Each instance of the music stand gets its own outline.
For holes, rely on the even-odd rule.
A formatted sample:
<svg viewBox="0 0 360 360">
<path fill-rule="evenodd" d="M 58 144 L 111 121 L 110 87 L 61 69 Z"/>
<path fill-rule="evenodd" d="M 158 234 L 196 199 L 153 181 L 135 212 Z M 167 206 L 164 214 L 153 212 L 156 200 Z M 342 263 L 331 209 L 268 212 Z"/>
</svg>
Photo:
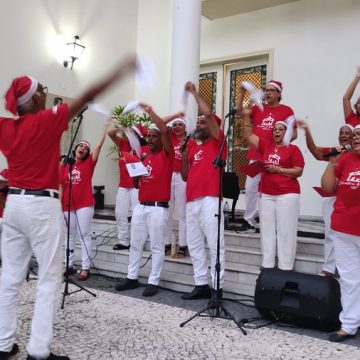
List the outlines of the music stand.
<svg viewBox="0 0 360 360">
<path fill-rule="evenodd" d="M 212 163 L 219 169 L 219 181 L 218 214 L 216 215 L 218 219 L 217 238 L 217 247 L 215 271 L 216 287 L 214 292 L 213 290 L 211 299 L 206 307 L 179 325 L 182 327 L 196 317 L 202 317 L 219 318 L 231 320 L 237 325 L 244 335 L 248 335 L 242 326 L 241 321 L 237 321 L 233 315 L 229 312 L 223 304 L 222 293 L 222 289 L 220 289 L 220 272 L 221 268 L 220 259 L 220 235 L 222 211 L 222 195 L 223 173 L 226 163 L 221 157 L 229 132 L 234 121 L 234 118 L 236 111 L 233 110 L 224 118 L 229 117 L 229 125 L 226 133 L 224 136 L 219 153 Z"/>
<path fill-rule="evenodd" d="M 70 211 L 72 191 L 72 170 L 75 163 L 75 159 L 71 156 L 72 150 L 73 145 L 77 134 L 79 130 L 83 117 L 82 112 L 73 120 L 73 124 L 78 119 L 77 127 L 76 128 L 69 147 L 68 152 L 64 161 L 64 165 L 69 164 L 69 193 L 68 200 L 67 223 L 67 230 L 66 253 L 66 268 L 64 280 L 65 285 L 64 289 L 62 302 L 61 309 L 65 309 L 64 308 L 65 297 L 72 294 L 83 290 L 96 298 L 96 295 L 84 287 L 76 283 L 73 279 L 69 277 L 69 255 L 75 250 L 70 250 L 69 246 L 70 246 L 69 242 L 70 232 Z M 70 283 L 74 285 L 79 289 L 69 292 L 68 288 Z"/>
</svg>

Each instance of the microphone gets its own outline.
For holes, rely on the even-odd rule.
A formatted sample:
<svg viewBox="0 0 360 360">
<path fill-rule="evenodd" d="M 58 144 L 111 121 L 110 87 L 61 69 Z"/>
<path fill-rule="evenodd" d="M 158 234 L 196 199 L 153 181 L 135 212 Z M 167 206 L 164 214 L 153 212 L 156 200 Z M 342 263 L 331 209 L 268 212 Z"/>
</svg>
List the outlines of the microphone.
<svg viewBox="0 0 360 360">
<path fill-rule="evenodd" d="M 335 156 L 345 151 L 347 151 L 347 152 L 352 150 L 352 146 L 349 144 L 347 144 L 343 146 L 340 151 L 334 150 L 330 152 L 323 155 L 323 159 L 324 158 Z"/>
<path fill-rule="evenodd" d="M 82 117 L 84 112 L 87 110 L 88 110 L 88 105 L 84 105 L 86 106 L 83 106 L 75 118 L 74 118 L 73 122 L 75 122 L 78 118 Z"/>
<path fill-rule="evenodd" d="M 236 108 L 231 109 L 227 115 L 224 117 L 227 118 L 230 116 L 234 116 L 238 111 L 238 108 L 234 107 Z"/>
<path fill-rule="evenodd" d="M 148 155 L 145 151 L 144 154 L 143 152 L 140 158 L 141 163 L 147 156 Z"/>
<path fill-rule="evenodd" d="M 189 135 L 191 134 L 187 135 L 184 142 L 181 146 L 179 150 L 181 154 L 182 153 L 183 153 L 191 136 Z"/>
</svg>

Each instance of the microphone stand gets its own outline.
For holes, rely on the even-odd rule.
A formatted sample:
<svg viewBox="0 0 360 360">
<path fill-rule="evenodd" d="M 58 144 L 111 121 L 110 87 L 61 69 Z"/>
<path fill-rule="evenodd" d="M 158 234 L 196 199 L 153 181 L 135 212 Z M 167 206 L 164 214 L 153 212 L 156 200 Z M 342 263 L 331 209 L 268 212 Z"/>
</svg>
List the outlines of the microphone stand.
<svg viewBox="0 0 360 360">
<path fill-rule="evenodd" d="M 248 335 L 242 326 L 241 321 L 236 320 L 234 316 L 230 313 L 222 303 L 223 302 L 222 295 L 222 289 L 220 289 L 220 273 L 221 269 L 220 256 L 220 243 L 222 208 L 222 202 L 223 170 L 226 165 L 226 161 L 221 159 L 221 155 L 225 146 L 229 133 L 234 121 L 234 117 L 236 113 L 236 110 L 231 110 L 225 118 L 229 117 L 229 125 L 226 133 L 224 137 L 218 154 L 212 163 L 219 169 L 219 185 L 218 208 L 217 220 L 218 224 L 217 231 L 217 250 L 216 254 L 215 277 L 216 284 L 215 289 L 212 293 L 212 296 L 206 308 L 198 312 L 180 325 L 182 327 L 196 317 L 202 317 L 219 318 L 231 320 L 237 325 L 244 335 Z"/>
<path fill-rule="evenodd" d="M 68 199 L 67 222 L 67 231 L 66 254 L 66 268 L 64 280 L 65 285 L 64 289 L 62 302 L 61 309 L 64 309 L 65 297 L 72 294 L 83 290 L 96 298 L 96 295 L 77 283 L 71 278 L 69 276 L 69 261 L 70 253 L 74 252 L 74 249 L 70 250 L 70 211 L 72 191 L 72 174 L 73 166 L 75 163 L 75 159 L 71 155 L 72 148 L 76 137 L 83 119 L 83 114 L 81 113 L 73 120 L 73 124 L 77 119 L 78 121 L 77 126 L 74 134 L 71 140 L 67 155 L 64 162 L 64 165 L 69 164 L 69 194 Z M 69 292 L 69 283 L 74 285 L 78 287 L 78 289 L 71 292 Z"/>
</svg>

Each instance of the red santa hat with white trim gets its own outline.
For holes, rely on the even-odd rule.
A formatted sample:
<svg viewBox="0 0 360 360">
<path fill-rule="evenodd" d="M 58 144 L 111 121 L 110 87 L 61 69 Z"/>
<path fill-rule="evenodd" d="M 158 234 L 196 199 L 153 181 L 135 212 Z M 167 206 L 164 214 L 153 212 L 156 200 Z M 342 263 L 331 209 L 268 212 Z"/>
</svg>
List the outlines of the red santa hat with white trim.
<svg viewBox="0 0 360 360">
<path fill-rule="evenodd" d="M 13 114 L 16 115 L 17 113 L 17 106 L 22 105 L 29 101 L 36 92 L 38 85 L 38 80 L 32 77 L 28 76 L 23 76 L 17 78 L 13 80 L 10 86 L 5 95 L 5 108 Z"/>
<path fill-rule="evenodd" d="M 283 86 L 281 82 L 274 80 L 270 80 L 267 84 L 267 86 L 272 86 L 274 87 L 281 93 L 283 89 Z"/>
</svg>

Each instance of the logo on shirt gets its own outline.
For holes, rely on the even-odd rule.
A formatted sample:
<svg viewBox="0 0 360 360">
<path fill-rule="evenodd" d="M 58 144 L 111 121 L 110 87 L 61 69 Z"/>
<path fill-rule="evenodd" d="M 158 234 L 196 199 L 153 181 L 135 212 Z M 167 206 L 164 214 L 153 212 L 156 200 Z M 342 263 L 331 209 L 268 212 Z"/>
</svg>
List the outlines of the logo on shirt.
<svg viewBox="0 0 360 360">
<path fill-rule="evenodd" d="M 73 184 L 80 183 L 81 181 L 81 172 L 75 167 L 74 167 L 71 174 L 72 174 L 71 177 L 72 175 L 72 180 Z M 69 182 L 70 180 L 70 174 L 68 174 Z"/>
<path fill-rule="evenodd" d="M 269 163 L 275 165 L 279 165 L 280 161 L 280 156 L 276 154 L 270 154 L 268 158 L 267 163 Z"/>
<path fill-rule="evenodd" d="M 199 150 L 198 152 L 194 154 L 194 161 L 201 161 L 203 158 L 203 150 Z"/>
<path fill-rule="evenodd" d="M 347 181 L 352 183 L 359 184 L 360 186 L 360 171 L 356 171 L 354 172 L 350 172 L 347 178 Z"/>
<path fill-rule="evenodd" d="M 261 125 L 261 127 L 268 128 L 272 128 L 273 126 L 273 124 L 275 120 L 272 116 L 273 115 L 269 115 L 269 116 L 263 119 Z"/>
</svg>

